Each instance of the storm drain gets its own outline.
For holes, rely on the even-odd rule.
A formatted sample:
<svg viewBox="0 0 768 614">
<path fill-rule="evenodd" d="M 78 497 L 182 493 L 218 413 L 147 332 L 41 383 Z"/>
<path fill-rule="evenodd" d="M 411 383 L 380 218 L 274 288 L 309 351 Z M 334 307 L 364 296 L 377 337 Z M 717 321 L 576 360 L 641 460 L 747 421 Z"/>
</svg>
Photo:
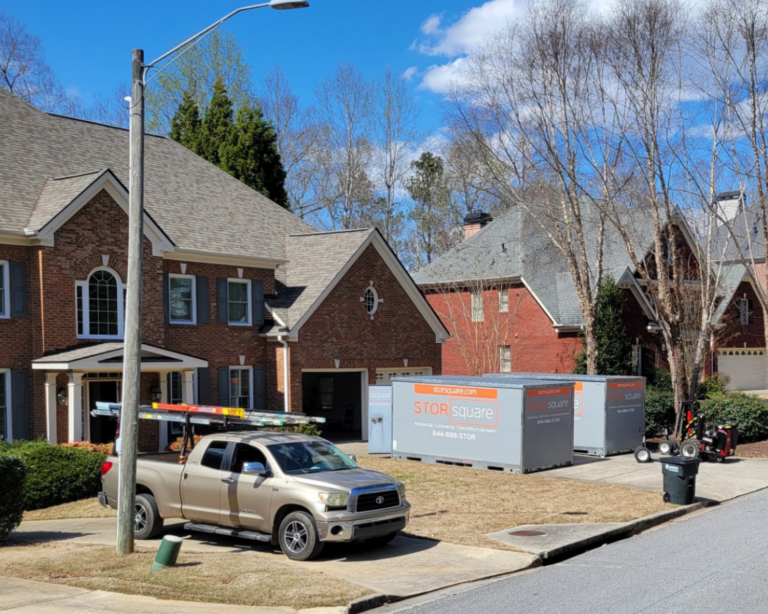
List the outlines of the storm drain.
<svg viewBox="0 0 768 614">
<path fill-rule="evenodd" d="M 534 537 L 547 535 L 544 532 L 535 530 L 520 530 L 518 531 L 513 531 L 509 532 L 509 535 L 521 537 Z"/>
</svg>

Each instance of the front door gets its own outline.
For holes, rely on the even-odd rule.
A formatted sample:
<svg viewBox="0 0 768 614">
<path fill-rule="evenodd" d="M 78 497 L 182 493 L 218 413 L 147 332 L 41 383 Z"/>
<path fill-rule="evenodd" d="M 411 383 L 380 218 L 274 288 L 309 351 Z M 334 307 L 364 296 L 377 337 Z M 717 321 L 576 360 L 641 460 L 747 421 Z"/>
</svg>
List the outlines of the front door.
<svg viewBox="0 0 768 614">
<path fill-rule="evenodd" d="M 271 501 L 273 490 L 274 478 L 251 475 L 243 475 L 241 471 L 245 462 L 261 462 L 268 470 L 270 468 L 266 455 L 257 447 L 244 443 L 236 445 L 232 459 L 230 472 L 226 475 L 221 493 L 222 508 L 221 523 L 227 526 L 242 528 L 267 533 L 272 532 L 269 525 Z"/>
<path fill-rule="evenodd" d="M 121 381 L 90 381 L 88 384 L 88 405 L 91 409 L 95 409 L 97 402 L 117 403 L 120 401 Z M 90 416 L 89 411 L 89 441 L 96 444 L 105 444 L 112 443 L 115 437 L 115 422 L 112 418 Z"/>
</svg>

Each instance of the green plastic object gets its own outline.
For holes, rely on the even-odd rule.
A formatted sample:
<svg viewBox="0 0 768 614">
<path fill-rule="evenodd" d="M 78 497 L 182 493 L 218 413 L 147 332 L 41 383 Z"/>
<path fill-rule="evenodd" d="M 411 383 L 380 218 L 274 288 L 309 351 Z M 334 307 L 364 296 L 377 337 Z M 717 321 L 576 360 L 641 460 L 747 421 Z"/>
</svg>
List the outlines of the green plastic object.
<svg viewBox="0 0 768 614">
<path fill-rule="evenodd" d="M 152 570 L 156 571 L 175 566 L 180 551 L 183 540 L 177 536 L 165 536 L 162 541 L 154 562 L 152 566 Z"/>
</svg>

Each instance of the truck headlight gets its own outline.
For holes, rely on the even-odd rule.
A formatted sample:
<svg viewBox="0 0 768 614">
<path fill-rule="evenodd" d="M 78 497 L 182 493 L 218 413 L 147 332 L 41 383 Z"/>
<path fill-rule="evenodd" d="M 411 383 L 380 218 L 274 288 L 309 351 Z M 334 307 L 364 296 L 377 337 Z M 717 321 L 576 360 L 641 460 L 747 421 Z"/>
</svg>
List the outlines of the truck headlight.
<svg viewBox="0 0 768 614">
<path fill-rule="evenodd" d="M 401 502 L 406 501 L 406 489 L 405 484 L 401 482 L 397 482 L 397 488 Z"/>
<path fill-rule="evenodd" d="M 349 493 L 317 493 L 320 499 L 328 508 L 343 508 L 347 507 L 349 497 Z"/>
</svg>

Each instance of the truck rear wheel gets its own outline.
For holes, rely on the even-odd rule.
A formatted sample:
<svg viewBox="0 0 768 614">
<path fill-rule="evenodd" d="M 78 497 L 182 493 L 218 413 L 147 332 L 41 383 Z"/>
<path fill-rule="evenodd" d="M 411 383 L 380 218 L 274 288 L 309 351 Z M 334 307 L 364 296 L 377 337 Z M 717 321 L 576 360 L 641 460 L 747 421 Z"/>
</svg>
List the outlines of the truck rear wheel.
<svg viewBox="0 0 768 614">
<path fill-rule="evenodd" d="M 149 494 L 136 494 L 135 507 L 134 538 L 141 540 L 145 540 L 154 538 L 162 531 L 164 520 L 160 517 L 154 496 Z"/>
<path fill-rule="evenodd" d="M 311 515 L 302 511 L 297 511 L 289 514 L 281 522 L 278 534 L 279 543 L 282 551 L 289 559 L 299 561 L 310 560 L 318 556 L 324 547 L 324 543 L 320 541 L 315 521 Z"/>
</svg>

